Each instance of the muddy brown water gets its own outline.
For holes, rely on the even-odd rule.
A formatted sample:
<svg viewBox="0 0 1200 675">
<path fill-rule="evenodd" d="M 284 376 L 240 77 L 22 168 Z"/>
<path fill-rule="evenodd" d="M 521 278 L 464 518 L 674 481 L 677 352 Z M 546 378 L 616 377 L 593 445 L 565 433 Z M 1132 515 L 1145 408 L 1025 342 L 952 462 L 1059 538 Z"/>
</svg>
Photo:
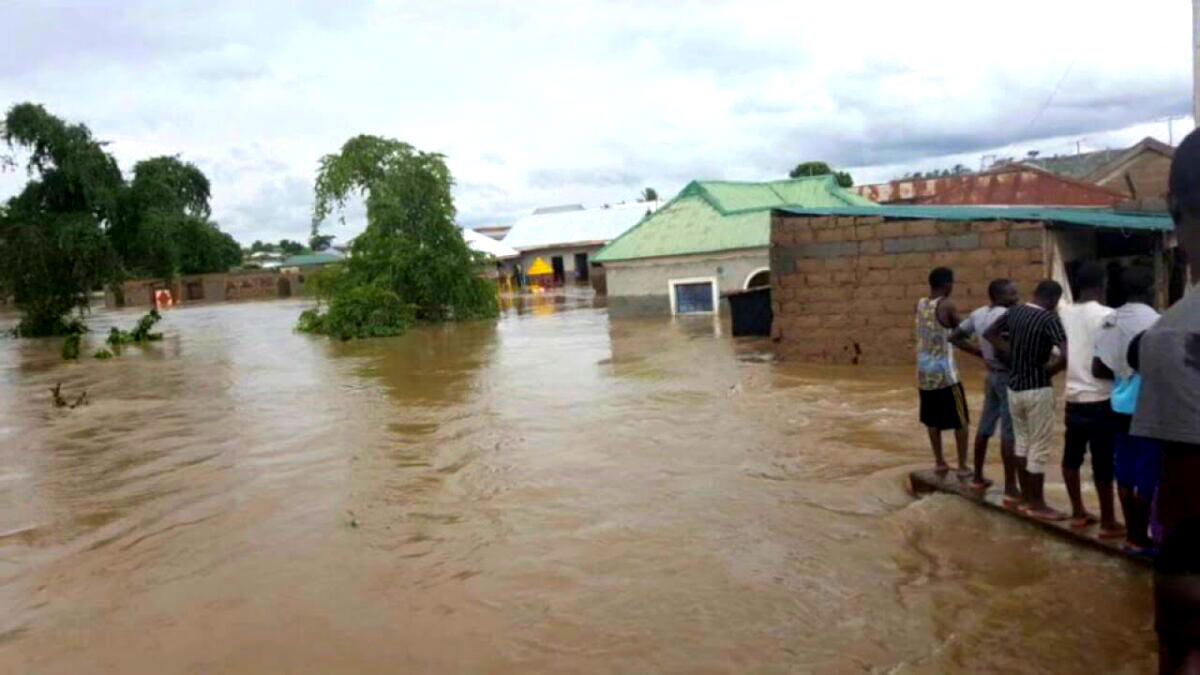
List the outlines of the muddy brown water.
<svg viewBox="0 0 1200 675">
<path fill-rule="evenodd" d="M 587 297 L 523 300 L 497 321 L 420 328 L 401 338 L 339 343 L 291 331 L 303 303 L 288 301 L 188 307 L 165 313 L 165 341 L 104 361 L 61 362 L 56 341 L 0 341 L 0 672 L 935 672 L 964 671 L 1143 672 L 1154 667 L 1149 573 L 1139 567 L 1049 538 L 1035 529 L 946 495 L 915 500 L 905 491 L 905 473 L 929 463 L 909 369 L 832 368 L 768 361 L 769 342 L 728 338 L 728 327 L 712 320 L 616 320 Z M 68 396 L 86 389 L 92 404 L 73 410 L 53 410 L 48 389 L 59 381 Z M 91 352 L 108 325 L 134 323 L 138 311 L 94 314 Z M 972 405 L 979 406 L 978 377 L 971 376 Z"/>
</svg>

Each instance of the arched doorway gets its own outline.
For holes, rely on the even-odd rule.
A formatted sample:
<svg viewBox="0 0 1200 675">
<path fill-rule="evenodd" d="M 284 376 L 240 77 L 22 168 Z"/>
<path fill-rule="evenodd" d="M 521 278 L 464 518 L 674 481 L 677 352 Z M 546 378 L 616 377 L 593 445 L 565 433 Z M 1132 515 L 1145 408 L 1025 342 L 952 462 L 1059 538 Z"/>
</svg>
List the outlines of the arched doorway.
<svg viewBox="0 0 1200 675">
<path fill-rule="evenodd" d="M 761 268 L 752 272 L 746 279 L 743 288 L 746 289 L 766 286 L 770 286 L 770 272 L 769 268 Z"/>
</svg>

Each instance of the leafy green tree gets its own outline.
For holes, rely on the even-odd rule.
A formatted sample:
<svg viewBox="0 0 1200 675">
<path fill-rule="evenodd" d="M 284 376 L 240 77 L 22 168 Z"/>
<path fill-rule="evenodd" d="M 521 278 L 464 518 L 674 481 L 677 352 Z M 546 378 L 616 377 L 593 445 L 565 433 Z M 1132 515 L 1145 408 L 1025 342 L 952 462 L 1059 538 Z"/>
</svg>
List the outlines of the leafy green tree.
<svg viewBox="0 0 1200 675">
<path fill-rule="evenodd" d="M 278 248 L 276 244 L 267 242 L 266 244 L 260 240 L 255 240 L 249 249 L 251 253 L 265 252 L 272 253 L 277 252 Z"/>
<path fill-rule="evenodd" d="M 300 242 L 285 239 L 281 239 L 278 245 L 278 250 L 285 255 L 302 255 L 312 252 Z"/>
<path fill-rule="evenodd" d="M 208 222 L 210 190 L 209 180 L 198 168 L 175 157 L 164 156 L 138 162 L 134 168 L 134 176 L 123 196 L 120 214 L 108 233 L 128 273 L 168 278 L 180 273 L 199 273 L 225 271 L 230 265 L 225 264 L 225 256 L 218 250 L 209 250 L 212 246 L 220 247 L 225 245 L 224 239 L 196 234 L 216 227 Z M 197 267 L 196 262 L 202 260 L 212 264 Z M 185 266 L 183 261 L 186 256 L 190 263 Z"/>
<path fill-rule="evenodd" d="M 20 148 L 28 152 L 27 169 L 31 178 L 21 192 L 8 201 L 0 221 L 0 286 L 10 293 L 23 316 L 16 332 L 28 336 L 69 334 L 78 331 L 81 323 L 68 317 L 72 310 L 86 311 L 90 293 L 115 276 L 119 261 L 104 230 L 114 222 L 124 186 L 119 166 L 85 125 L 67 123 L 47 112 L 41 105 L 23 103 L 8 109 L 0 136 L 11 149 Z"/>
<path fill-rule="evenodd" d="M 655 189 L 651 187 L 646 187 L 642 192 L 640 196 L 640 201 L 645 202 L 657 201 L 659 198 L 657 193 Z"/>
<path fill-rule="evenodd" d="M 801 162 L 788 173 L 791 178 L 797 178 L 811 176 L 830 175 L 834 175 L 839 186 L 847 188 L 853 186 L 853 178 L 848 172 L 834 171 L 826 162 L 818 161 Z"/>
<path fill-rule="evenodd" d="M 335 235 L 327 235 L 315 234 L 310 237 L 309 244 L 310 249 L 315 252 L 327 251 L 331 246 Z"/>
<path fill-rule="evenodd" d="M 455 210 L 451 194 L 452 178 L 441 154 L 422 152 L 403 142 L 362 134 L 347 141 L 338 153 L 323 157 L 315 184 L 314 222 L 319 223 L 335 212 L 342 213 L 347 199 L 360 194 L 366 201 L 367 229 L 354 240 L 351 257 L 323 279 L 316 295 L 327 307 L 323 310 L 309 310 L 301 316 L 299 328 L 344 339 L 401 334 L 416 321 L 464 320 L 497 316 L 498 310 L 494 284 L 480 276 L 485 258 L 468 248 L 455 222 Z"/>
</svg>

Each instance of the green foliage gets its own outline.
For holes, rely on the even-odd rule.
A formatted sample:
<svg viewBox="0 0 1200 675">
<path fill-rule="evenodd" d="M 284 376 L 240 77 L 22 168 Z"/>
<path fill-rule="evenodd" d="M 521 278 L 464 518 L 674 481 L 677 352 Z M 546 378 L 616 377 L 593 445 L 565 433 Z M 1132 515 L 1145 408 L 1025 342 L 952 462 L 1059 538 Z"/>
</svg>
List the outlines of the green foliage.
<svg viewBox="0 0 1200 675">
<path fill-rule="evenodd" d="M 81 334 L 74 333 L 65 336 L 61 352 L 63 360 L 77 360 L 81 349 Z"/>
<path fill-rule="evenodd" d="M 113 358 L 114 356 L 113 352 L 112 352 L 107 349 L 101 349 L 94 353 L 94 358 L 100 360 L 107 360 Z"/>
<path fill-rule="evenodd" d="M 113 221 L 124 185 L 116 162 L 84 125 L 69 125 L 46 112 L 41 106 L 26 103 L 14 106 L 7 113 L 0 136 L 11 148 L 22 147 L 30 153 L 27 166 L 31 179 L 19 194 L 8 201 L 0 221 L 0 286 L 12 295 L 23 316 L 16 333 L 26 336 L 67 334 L 74 322 L 66 317 L 73 309 L 87 310 L 90 292 L 113 277 L 119 264 L 104 230 Z"/>
<path fill-rule="evenodd" d="M 301 255 L 311 253 L 311 251 L 301 243 L 287 239 L 282 239 L 279 243 L 278 247 L 279 251 L 288 256 Z"/>
<path fill-rule="evenodd" d="M 90 293 L 131 273 L 167 277 L 180 273 L 222 271 L 240 263 L 240 251 L 235 241 L 209 221 L 209 181 L 199 169 L 174 157 L 159 157 L 137 163 L 132 182 L 126 183 L 115 161 L 84 124 L 67 124 L 38 105 L 23 103 L 8 109 L 0 136 L 10 148 L 21 148 L 29 153 L 27 168 L 31 180 L 0 211 L 0 289 L 11 295 L 24 316 L 16 332 L 26 336 L 66 334 L 77 320 L 69 317 L 72 310 L 87 311 Z"/>
<path fill-rule="evenodd" d="M 236 241 L 209 220 L 210 185 L 208 179 L 198 168 L 175 157 L 158 157 L 136 163 L 133 178 L 124 194 L 119 217 L 110 230 L 111 238 L 128 271 L 133 274 L 167 278 L 180 274 L 196 274 L 225 271 L 241 263 L 241 250 Z"/>
<path fill-rule="evenodd" d="M 335 235 L 328 235 L 314 234 L 310 237 L 309 244 L 310 249 L 315 252 L 319 252 L 327 250 L 331 247 Z"/>
<path fill-rule="evenodd" d="M 834 175 L 839 186 L 846 188 L 853 186 L 853 178 L 848 172 L 834 171 L 826 162 L 818 161 L 810 161 L 798 164 L 788 175 L 792 178 L 825 175 Z"/>
<path fill-rule="evenodd" d="M 642 192 L 640 196 L 640 201 L 644 202 L 657 201 L 659 197 L 655 189 L 651 187 L 646 187 Z"/>
<path fill-rule="evenodd" d="M 161 340 L 163 337 L 161 333 L 152 333 L 152 329 L 162 318 L 157 309 L 151 309 L 148 313 L 142 316 L 132 331 L 124 331 L 116 327 L 111 327 L 106 342 L 115 349 L 125 344 L 142 343 Z"/>
<path fill-rule="evenodd" d="M 397 140 L 365 135 L 351 138 L 337 154 L 323 157 L 315 186 L 314 222 L 321 222 L 335 211 L 341 211 L 350 196 L 364 196 L 367 209 L 367 228 L 354 242 L 350 258 L 317 287 L 317 298 L 328 302 L 327 311 L 313 310 L 301 319 L 300 328 L 345 339 L 400 334 L 415 321 L 462 320 L 497 316 L 498 312 L 494 283 L 480 277 L 485 257 L 470 250 L 454 222 L 455 212 L 451 195 L 452 178 L 441 154 L 422 152 Z"/>
<path fill-rule="evenodd" d="M 371 285 L 346 288 L 332 297 L 326 311 L 306 310 L 300 317 L 298 328 L 302 331 L 322 334 L 345 340 L 354 338 L 381 337 L 401 334 L 415 323 L 415 311 L 413 307 L 403 302 L 399 295 L 389 290 Z"/>
</svg>

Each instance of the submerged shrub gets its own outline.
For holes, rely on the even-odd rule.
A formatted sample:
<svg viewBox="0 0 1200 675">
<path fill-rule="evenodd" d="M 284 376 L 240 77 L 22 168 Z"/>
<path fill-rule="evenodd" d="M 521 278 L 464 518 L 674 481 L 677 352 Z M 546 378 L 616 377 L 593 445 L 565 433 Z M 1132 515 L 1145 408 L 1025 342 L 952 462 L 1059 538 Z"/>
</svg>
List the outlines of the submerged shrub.
<svg viewBox="0 0 1200 675">
<path fill-rule="evenodd" d="M 297 329 L 345 339 L 399 335 L 417 321 L 463 320 L 496 317 L 499 311 L 494 283 L 479 276 L 486 258 L 468 248 L 456 223 L 451 188 L 453 182 L 442 155 L 418 151 L 406 143 L 373 136 L 358 136 L 347 142 L 338 154 L 323 157 L 315 186 L 314 222 L 321 222 L 353 195 L 364 195 L 367 209 L 367 228 L 354 242 L 349 259 L 317 277 L 310 287 L 325 308 L 303 312 Z"/>
</svg>

